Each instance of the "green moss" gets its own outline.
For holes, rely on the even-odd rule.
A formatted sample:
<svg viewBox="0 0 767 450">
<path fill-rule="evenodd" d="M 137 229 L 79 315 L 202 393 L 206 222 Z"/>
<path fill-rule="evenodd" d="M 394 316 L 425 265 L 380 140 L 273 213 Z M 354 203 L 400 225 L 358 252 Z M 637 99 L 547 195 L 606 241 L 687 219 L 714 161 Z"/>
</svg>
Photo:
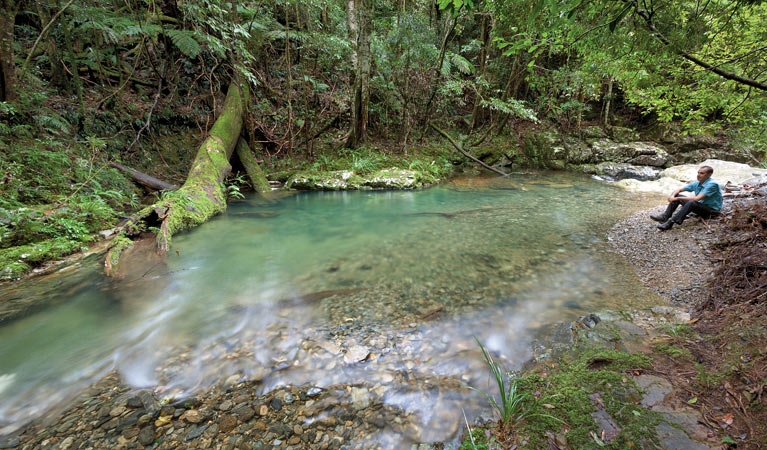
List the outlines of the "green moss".
<svg viewBox="0 0 767 450">
<path fill-rule="evenodd" d="M 693 359 L 693 355 L 688 349 L 671 344 L 665 343 L 655 344 L 654 349 L 659 352 L 667 355 L 673 358 Z"/>
<path fill-rule="evenodd" d="M 695 364 L 697 370 L 696 381 L 702 388 L 706 389 L 713 388 L 717 388 L 721 386 L 722 381 L 726 376 L 726 374 L 721 372 L 710 370 L 698 363 Z"/>
<path fill-rule="evenodd" d="M 107 259 L 108 274 L 114 274 L 118 269 L 119 263 L 122 252 L 126 249 L 132 247 L 133 241 L 121 234 L 117 236 L 113 239 L 112 244 L 108 253 Z"/>
<path fill-rule="evenodd" d="M 655 426 L 662 420 L 658 414 L 647 410 L 637 404 L 641 398 L 641 393 L 629 376 L 624 373 L 629 370 L 649 367 L 650 359 L 642 355 L 595 348 L 580 349 L 575 355 L 575 359 L 557 366 L 547 374 L 540 373 L 524 377 L 520 380 L 523 390 L 539 394 L 538 400 L 530 403 L 532 410 L 518 431 L 522 448 L 548 448 L 546 432 L 559 433 L 566 427 L 569 431 L 564 435 L 572 448 L 606 448 L 621 449 L 629 447 L 642 448 L 644 443 L 657 440 L 654 433 Z M 591 415 L 596 409 L 590 395 L 598 394 L 605 409 L 622 431 L 603 447 L 596 442 L 592 434 L 597 435 L 600 430 Z"/>
<path fill-rule="evenodd" d="M 458 450 L 493 450 L 501 448 L 492 436 L 490 436 L 488 430 L 481 428 L 475 428 L 465 435 L 461 444 Z"/>
<path fill-rule="evenodd" d="M 262 193 L 272 191 L 268 181 L 256 160 L 250 148 L 244 139 L 240 139 L 236 149 L 238 157 L 248 174 L 251 183 L 255 191 Z"/>
<path fill-rule="evenodd" d="M 8 280 L 18 278 L 33 268 L 44 262 L 63 257 L 80 250 L 82 245 L 82 241 L 75 241 L 64 238 L 55 238 L 34 243 L 5 249 L 0 249 L 0 279 Z"/>
</svg>

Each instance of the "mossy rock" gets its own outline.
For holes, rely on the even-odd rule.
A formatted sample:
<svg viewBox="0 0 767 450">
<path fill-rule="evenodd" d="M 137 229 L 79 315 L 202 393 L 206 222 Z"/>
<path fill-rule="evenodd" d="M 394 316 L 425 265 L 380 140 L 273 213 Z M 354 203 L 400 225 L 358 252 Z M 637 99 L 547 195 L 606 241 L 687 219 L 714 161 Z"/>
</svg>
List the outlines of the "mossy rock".
<svg viewBox="0 0 767 450">
<path fill-rule="evenodd" d="M 330 191 L 337 190 L 350 190 L 359 189 L 360 185 L 358 180 L 353 171 L 347 171 L 341 170 L 339 171 L 313 172 L 300 172 L 292 176 L 288 181 L 286 187 L 290 189 L 305 190 L 326 190 Z"/>
<path fill-rule="evenodd" d="M 368 175 L 358 175 L 354 172 L 345 170 L 318 172 L 302 172 L 294 175 L 288 182 L 286 187 L 290 189 L 305 190 L 325 190 L 329 191 L 342 190 L 379 189 L 415 189 L 439 181 L 429 173 L 413 170 L 394 168 L 380 170 Z"/>
<path fill-rule="evenodd" d="M 380 170 L 369 176 L 363 181 L 363 185 L 376 189 L 414 189 L 420 187 L 425 183 L 420 182 L 425 176 L 416 170 L 396 169 L 386 169 Z"/>
</svg>

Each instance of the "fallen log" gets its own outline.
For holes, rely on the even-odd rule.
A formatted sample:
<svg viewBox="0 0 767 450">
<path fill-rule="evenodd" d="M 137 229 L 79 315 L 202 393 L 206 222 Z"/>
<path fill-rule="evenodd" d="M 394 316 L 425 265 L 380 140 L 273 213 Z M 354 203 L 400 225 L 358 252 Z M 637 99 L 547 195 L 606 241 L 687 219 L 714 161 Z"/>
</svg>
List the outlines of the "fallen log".
<svg viewBox="0 0 767 450">
<path fill-rule="evenodd" d="M 506 173 L 487 164 L 463 150 L 459 144 L 448 134 L 444 131 L 438 128 L 433 122 L 429 122 L 429 126 L 432 128 L 444 137 L 452 144 L 455 149 L 466 157 L 479 164 L 485 168 L 494 172 L 502 176 L 509 176 Z"/>
<path fill-rule="evenodd" d="M 175 190 L 179 189 L 179 185 L 171 184 L 131 168 L 115 162 L 111 162 L 110 166 L 127 173 L 131 176 L 134 181 L 148 188 L 156 191 L 171 190 Z"/>
<path fill-rule="evenodd" d="M 226 209 L 226 193 L 223 181 L 231 170 L 229 160 L 239 139 L 243 122 L 244 104 L 247 100 L 247 91 L 243 92 L 238 82 L 233 81 L 228 89 L 221 113 L 198 150 L 184 185 L 177 190 L 170 192 L 157 202 L 139 211 L 123 230 L 140 229 L 152 226 L 159 228 L 156 237 L 157 245 L 161 252 L 167 252 L 172 236 L 177 233 L 198 226 Z M 107 255 L 109 275 L 117 273 L 120 253 L 128 247 L 125 242 L 124 245 L 113 247 Z"/>
<path fill-rule="evenodd" d="M 271 191 L 271 187 L 259 165 L 249 146 L 245 140 L 241 138 L 238 143 L 236 149 L 237 155 L 239 159 L 246 171 L 253 187 L 256 192 L 262 193 Z"/>
</svg>

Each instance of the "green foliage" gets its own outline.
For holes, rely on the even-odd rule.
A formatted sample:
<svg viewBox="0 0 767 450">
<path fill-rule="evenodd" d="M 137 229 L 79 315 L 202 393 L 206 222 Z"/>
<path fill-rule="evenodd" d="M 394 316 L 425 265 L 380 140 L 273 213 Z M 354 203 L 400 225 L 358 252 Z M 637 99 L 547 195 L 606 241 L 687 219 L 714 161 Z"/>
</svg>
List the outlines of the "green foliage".
<svg viewBox="0 0 767 450">
<path fill-rule="evenodd" d="M 518 392 L 518 381 L 514 378 L 509 378 L 507 383 L 508 372 L 499 363 L 495 362 L 480 341 L 475 336 L 475 339 L 480 347 L 484 358 L 492 373 L 495 381 L 498 388 L 501 401 L 500 406 L 496 401 L 494 397 L 486 393 L 481 392 L 487 397 L 491 404 L 498 414 L 502 423 L 511 426 L 515 426 L 531 412 L 531 407 L 525 402 L 529 397 L 529 393 Z"/>
<path fill-rule="evenodd" d="M 565 428 L 569 431 L 564 435 L 572 448 L 602 448 L 615 449 L 651 447 L 657 438 L 653 429 L 663 420 L 659 414 L 642 408 L 639 404 L 640 392 L 625 372 L 648 367 L 650 363 L 648 356 L 587 347 L 578 349 L 572 360 L 563 361 L 542 373 L 534 374 L 518 379 L 522 389 L 540 394 L 530 413 L 517 432 L 527 440 L 525 448 L 546 448 L 546 431 L 557 433 Z M 593 394 L 598 394 L 601 404 L 620 428 L 620 433 L 607 443 L 597 443 L 594 438 L 601 431 L 590 414 L 595 411 L 593 397 L 598 398 Z"/>
<path fill-rule="evenodd" d="M 196 34 L 194 31 L 186 30 L 168 30 L 164 32 L 171 38 L 174 45 L 186 56 L 193 59 L 197 57 L 201 53 L 202 49 L 196 38 Z"/>
<path fill-rule="evenodd" d="M 490 434 L 487 430 L 479 428 L 473 430 L 468 426 L 468 433 L 465 435 L 461 444 L 458 448 L 458 450 L 499 450 L 502 448 Z"/>
</svg>

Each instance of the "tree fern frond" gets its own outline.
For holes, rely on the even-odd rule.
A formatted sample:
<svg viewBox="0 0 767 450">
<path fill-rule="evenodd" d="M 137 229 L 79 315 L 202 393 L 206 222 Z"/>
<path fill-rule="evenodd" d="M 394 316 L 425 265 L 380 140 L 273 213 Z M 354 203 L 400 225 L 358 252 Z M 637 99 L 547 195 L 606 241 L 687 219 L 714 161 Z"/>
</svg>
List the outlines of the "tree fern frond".
<svg viewBox="0 0 767 450">
<path fill-rule="evenodd" d="M 195 32 L 188 30 L 164 30 L 164 32 L 171 40 L 176 47 L 186 56 L 190 58 L 196 58 L 202 50 L 200 45 L 195 38 Z"/>
</svg>

